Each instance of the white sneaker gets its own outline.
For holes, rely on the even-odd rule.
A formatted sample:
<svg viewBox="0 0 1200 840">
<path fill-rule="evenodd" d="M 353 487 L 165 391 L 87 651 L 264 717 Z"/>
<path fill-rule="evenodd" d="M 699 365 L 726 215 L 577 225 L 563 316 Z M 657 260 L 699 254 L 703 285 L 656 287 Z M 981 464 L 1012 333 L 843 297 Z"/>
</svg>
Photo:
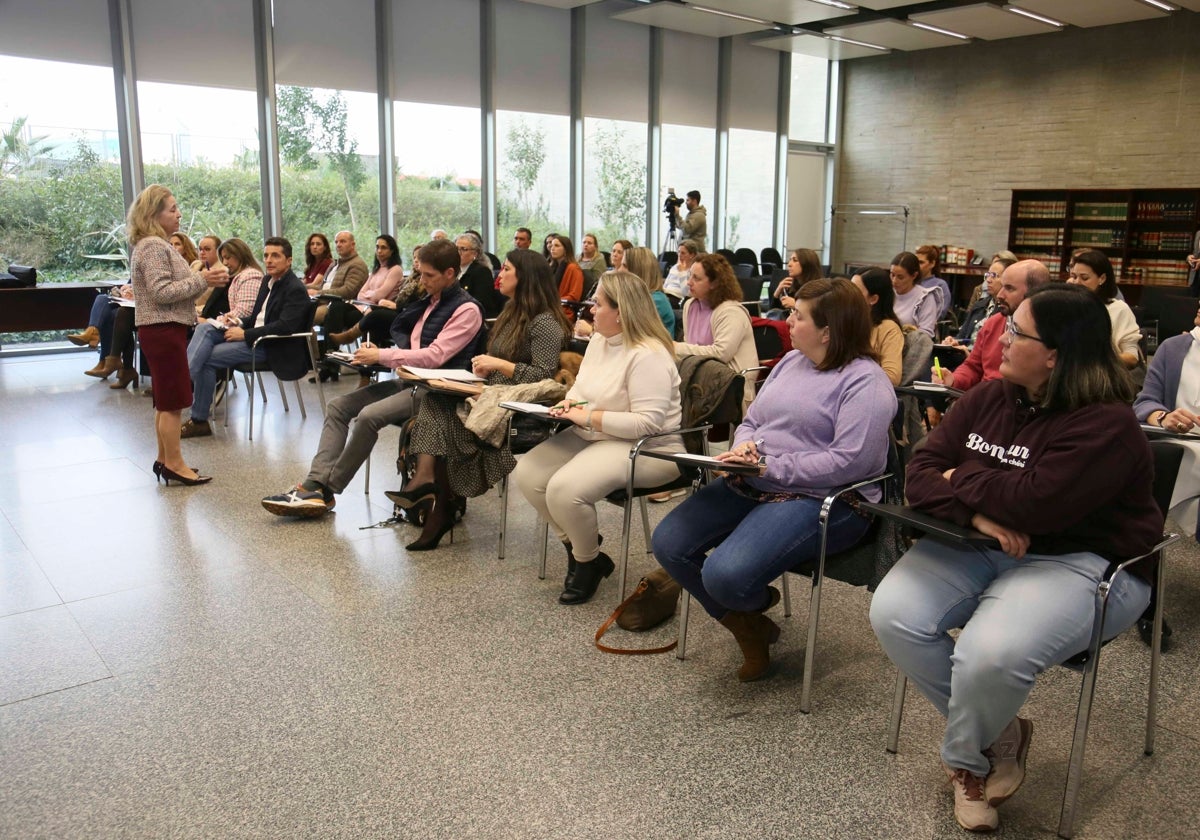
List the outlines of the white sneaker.
<svg viewBox="0 0 1200 840">
<path fill-rule="evenodd" d="M 1005 728 L 997 739 L 984 753 L 991 763 L 991 770 L 986 781 L 986 787 L 988 802 L 991 806 L 997 806 L 1012 796 L 1020 787 L 1024 779 L 1026 758 L 1032 735 L 1032 721 L 1016 717 Z"/>
<path fill-rule="evenodd" d="M 334 499 L 326 501 L 321 491 L 308 491 L 299 486 L 283 493 L 266 497 L 262 501 L 262 506 L 268 511 L 276 515 L 292 517 L 314 518 L 322 516 L 334 507 Z"/>
<path fill-rule="evenodd" d="M 987 832 L 996 829 L 999 823 L 997 811 L 987 801 L 985 791 L 986 782 L 984 778 L 976 776 L 964 768 L 952 769 L 947 767 L 954 795 L 954 813 L 956 821 L 963 829 L 974 832 Z"/>
</svg>

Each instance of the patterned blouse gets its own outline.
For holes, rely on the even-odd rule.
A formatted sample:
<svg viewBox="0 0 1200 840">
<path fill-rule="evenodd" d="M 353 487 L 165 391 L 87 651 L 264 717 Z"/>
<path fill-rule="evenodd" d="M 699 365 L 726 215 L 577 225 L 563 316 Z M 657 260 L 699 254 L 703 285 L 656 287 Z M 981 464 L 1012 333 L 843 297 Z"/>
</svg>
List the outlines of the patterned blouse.
<svg viewBox="0 0 1200 840">
<path fill-rule="evenodd" d="M 207 283 L 199 273 L 193 272 L 186 262 L 164 238 L 148 235 L 136 244 L 130 256 L 131 281 L 136 298 L 135 321 L 136 326 L 163 323 L 178 323 L 189 327 L 196 322 L 194 299 L 207 288 Z"/>
</svg>

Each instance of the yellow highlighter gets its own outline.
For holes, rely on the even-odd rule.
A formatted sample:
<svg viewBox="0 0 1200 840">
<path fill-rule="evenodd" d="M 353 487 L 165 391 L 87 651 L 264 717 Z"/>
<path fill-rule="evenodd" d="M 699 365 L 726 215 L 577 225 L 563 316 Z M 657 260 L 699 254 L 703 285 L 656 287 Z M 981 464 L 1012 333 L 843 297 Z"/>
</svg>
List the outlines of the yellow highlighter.
<svg viewBox="0 0 1200 840">
<path fill-rule="evenodd" d="M 940 384 L 942 381 L 942 371 L 939 360 L 935 356 L 933 363 L 933 369 L 936 379 L 935 381 Z"/>
</svg>

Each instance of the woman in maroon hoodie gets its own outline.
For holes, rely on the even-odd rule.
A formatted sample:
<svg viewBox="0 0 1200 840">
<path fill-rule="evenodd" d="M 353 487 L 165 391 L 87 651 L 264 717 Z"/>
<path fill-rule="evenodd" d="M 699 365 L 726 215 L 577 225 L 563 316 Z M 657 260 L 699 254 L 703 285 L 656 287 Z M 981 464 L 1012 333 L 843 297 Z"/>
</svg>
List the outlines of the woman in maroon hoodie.
<svg viewBox="0 0 1200 840">
<path fill-rule="evenodd" d="M 1009 319 L 1002 343 L 1001 379 L 987 382 L 968 392 L 946 416 L 908 467 L 906 493 L 913 507 L 997 538 L 1001 549 L 954 547 L 924 538 L 889 573 L 874 596 L 870 620 L 886 653 L 948 720 L 940 755 L 954 786 L 956 820 L 967 830 L 991 830 L 999 823 L 995 806 L 1010 797 L 1021 783 L 1033 724 L 1017 715 L 1040 672 L 1084 650 L 1090 641 L 1096 587 L 1112 561 L 1144 554 L 1161 538 L 1163 519 L 1152 497 L 1152 461 L 1148 444 L 1129 405 L 1134 388 L 1112 347 L 1108 314 L 1097 296 L 1056 284 L 1029 295 Z M 1148 569 L 1134 565 L 1135 575 L 1119 575 L 1111 591 L 1104 637 L 1113 637 L 1135 623 L 1149 601 Z M 957 642 L 947 632 L 961 627 Z"/>
</svg>

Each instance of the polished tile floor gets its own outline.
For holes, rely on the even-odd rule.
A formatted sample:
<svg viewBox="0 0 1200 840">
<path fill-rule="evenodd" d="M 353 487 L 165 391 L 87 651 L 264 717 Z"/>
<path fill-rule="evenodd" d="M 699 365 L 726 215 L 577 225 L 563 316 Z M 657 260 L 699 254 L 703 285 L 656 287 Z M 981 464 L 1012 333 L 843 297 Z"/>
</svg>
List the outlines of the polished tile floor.
<svg viewBox="0 0 1200 840">
<path fill-rule="evenodd" d="M 363 530 L 391 513 L 382 491 L 394 485 L 395 432 L 386 433 L 373 459 L 372 493 L 365 497 L 361 474 L 326 519 L 296 523 L 267 515 L 257 500 L 302 478 L 321 426 L 315 385 L 304 385 L 310 416 L 283 412 L 274 390 L 251 443 L 245 439 L 245 390 L 231 395 L 231 425 L 208 439 L 184 442 L 189 461 L 217 479 L 204 488 L 162 487 L 152 479 L 151 401 L 81 375 L 94 359 L 79 354 L 0 359 L 0 837 L 783 838 L 959 837 L 936 754 L 940 722 L 923 698 L 910 697 L 899 755 L 882 749 L 893 675 L 866 622 L 869 593 L 832 583 L 827 589 L 812 715 L 797 712 L 807 611 L 802 580 L 794 582 L 795 614 L 784 625 L 773 679 L 742 686 L 732 677 L 739 660 L 726 631 L 695 612 L 687 659 L 610 657 L 591 646 L 592 634 L 618 598 L 611 578 L 593 603 L 568 609 L 556 603 L 565 558 L 552 548 L 548 580 L 538 581 L 535 520 L 522 500 L 512 499 L 508 557 L 497 561 L 498 497 L 474 499 L 452 545 L 411 557 L 402 548 L 416 533 L 404 526 Z M 1077 837 L 1114 838 L 1200 837 L 1200 786 L 1189 758 L 1200 743 L 1200 551 L 1190 542 L 1173 552 L 1169 609 L 1178 644 L 1165 658 L 1156 755 L 1141 755 L 1147 656 L 1133 632 L 1112 643 L 1103 660 Z M 1036 725 L 1027 784 L 1001 811 L 1003 837 L 1051 837 L 1056 827 L 1078 679 L 1057 668 L 1041 678 L 1026 709 Z M 640 534 L 634 537 L 634 576 L 651 567 Z M 603 510 L 603 532 L 616 541 L 620 514 Z M 674 632 L 674 622 L 659 631 L 624 643 L 660 643 Z"/>
</svg>

